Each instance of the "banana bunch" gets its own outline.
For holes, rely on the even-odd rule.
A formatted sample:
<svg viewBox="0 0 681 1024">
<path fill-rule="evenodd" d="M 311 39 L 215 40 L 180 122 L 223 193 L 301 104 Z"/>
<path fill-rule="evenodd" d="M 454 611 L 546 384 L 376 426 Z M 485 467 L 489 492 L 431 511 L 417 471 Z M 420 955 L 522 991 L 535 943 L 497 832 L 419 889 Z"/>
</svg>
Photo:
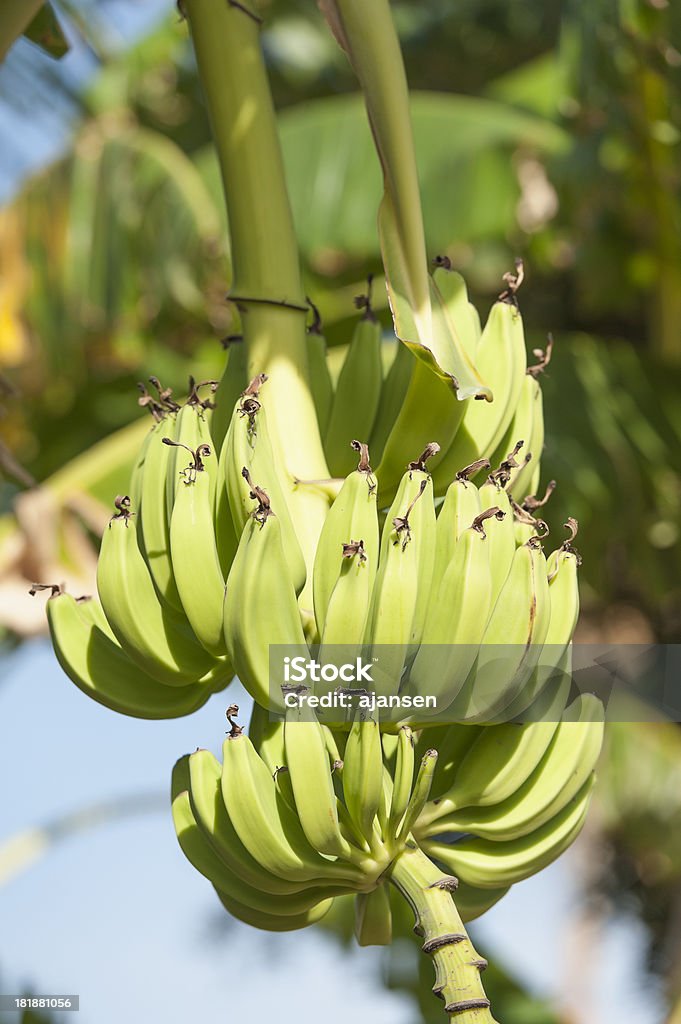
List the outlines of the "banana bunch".
<svg viewBox="0 0 681 1024">
<path fill-rule="evenodd" d="M 317 660 L 321 673 L 314 695 L 325 699 L 337 688 L 328 669 L 352 662 L 356 657 L 372 665 L 372 690 L 383 708 L 424 706 L 422 698 L 429 695 L 436 709 L 425 716 L 447 714 L 448 721 L 485 722 L 515 718 L 537 704 L 547 684 L 560 672 L 578 614 L 577 555 L 570 539 L 547 562 L 541 541 L 546 525 L 530 513 L 546 501 L 529 495 L 521 506 L 508 494 L 509 479 L 517 465 L 517 445 L 479 487 L 470 478 L 490 465 L 483 459 L 459 470 L 436 513 L 433 480 L 427 465 L 440 449 L 433 442 L 405 469 L 389 510 L 378 511 L 379 482 L 370 465 L 368 446 L 353 440 L 357 468 L 345 478 L 322 526 L 312 568 L 312 609 L 300 605 L 305 574 L 296 531 L 280 493 L 270 457 L 250 463 L 261 484 L 256 484 L 246 466 L 237 472 L 243 453 L 238 447 L 224 473 L 230 502 L 242 517 L 242 531 L 228 580 L 224 611 L 224 633 L 228 654 L 242 683 L 258 703 L 281 715 L 285 709 L 283 659 Z M 254 415 L 254 427 L 260 423 L 256 453 L 266 437 L 262 407 Z M 242 420 L 234 418 L 222 453 L 228 452 L 231 433 L 248 431 Z M 400 721 L 400 716 L 386 714 L 381 721 Z M 338 713 L 325 720 L 339 723 Z"/>
<path fill-rule="evenodd" d="M 452 269 L 448 258 L 438 257 L 430 281 L 451 330 L 455 332 L 464 351 L 491 394 L 491 400 L 459 400 L 450 387 L 436 377 L 404 345 L 398 344 L 396 355 L 384 378 L 380 358 L 381 330 L 371 312 L 370 295 L 355 300 L 365 312 L 352 337 L 335 388 L 324 357 L 325 350 L 318 313 L 311 329 L 309 350 L 312 385 L 327 460 L 333 475 L 345 475 L 349 470 L 348 443 L 355 436 L 367 437 L 377 466 L 380 502 L 385 505 L 394 498 L 404 467 L 404 452 L 422 449 L 434 437 L 441 447 L 432 461 L 434 494 L 441 497 L 460 468 L 485 458 L 497 466 L 520 438 L 523 442 L 522 461 L 514 467 L 508 482 L 511 495 L 522 497 L 537 490 L 544 431 L 541 391 L 538 378 L 551 358 L 551 340 L 546 351 L 534 350 L 539 362 L 528 368 L 522 320 L 515 297 L 523 278 L 522 262 L 518 261 L 515 274 L 504 275 L 506 286 L 491 310 L 484 328 L 468 296 L 464 279 Z"/>
<path fill-rule="evenodd" d="M 235 720 L 239 710 L 234 704 L 226 711 L 230 725 L 221 763 L 209 751 L 200 749 L 178 760 L 172 775 L 172 812 L 179 844 L 191 864 L 212 883 L 224 907 L 238 919 L 259 928 L 286 932 L 317 922 L 341 896 L 355 896 L 355 935 L 360 945 L 387 944 L 392 940 L 391 885 L 412 904 L 425 951 L 433 955 L 439 987 L 450 1015 L 488 1006 L 478 977 L 483 966 L 462 926 L 501 899 L 512 885 L 545 867 L 565 849 L 581 828 L 590 799 L 603 730 L 602 707 L 593 696 L 579 698 L 554 720 L 483 727 L 463 725 L 414 733 L 406 724 L 395 734 L 381 734 L 378 721 L 370 715 L 356 714 L 347 733 L 332 732 L 310 711 L 288 710 L 284 717 L 273 718 L 255 704 L 248 736 Z"/>
<path fill-rule="evenodd" d="M 115 500 L 116 511 L 104 533 L 97 570 L 97 597 L 77 599 L 54 586 L 47 608 L 52 641 L 61 667 L 81 690 L 103 705 L 122 713 L 149 719 L 176 717 L 191 713 L 230 682 L 234 674 L 223 634 L 224 570 L 229 568 L 236 546 L 236 533 L 221 498 L 224 490 L 209 428 L 214 402 L 200 397 L 200 389 L 208 385 L 214 391 L 217 382 L 190 383 L 188 400 L 181 407 L 155 377 L 151 379 L 159 394 L 154 400 L 142 384 L 140 404 L 151 410 L 155 423 L 146 437 L 133 470 L 129 494 Z"/>
</svg>

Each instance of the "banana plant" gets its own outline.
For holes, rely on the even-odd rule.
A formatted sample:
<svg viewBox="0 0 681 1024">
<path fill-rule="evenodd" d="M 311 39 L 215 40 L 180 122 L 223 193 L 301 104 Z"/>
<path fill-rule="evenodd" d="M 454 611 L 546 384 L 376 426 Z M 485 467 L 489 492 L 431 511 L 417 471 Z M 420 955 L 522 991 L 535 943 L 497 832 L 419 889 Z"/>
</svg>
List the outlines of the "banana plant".
<svg viewBox="0 0 681 1024">
<path fill-rule="evenodd" d="M 305 293 L 277 126 L 260 41 L 264 2 L 183 0 L 220 165 L 231 243 L 230 302 L 238 313 L 240 332 L 229 339 L 222 378 L 192 379 L 182 402 L 154 376 L 140 399 L 152 415 L 125 491 L 114 498 L 97 565 L 97 595 L 76 597 L 51 580 L 32 589 L 49 593 L 47 613 L 57 658 L 84 693 L 115 711 L 147 719 L 188 715 L 237 676 L 255 701 L 248 733 L 235 704 L 230 704 L 222 764 L 204 749 L 177 761 L 172 778 L 172 813 L 180 846 L 232 915 L 259 928 L 288 931 L 316 923 L 341 896 L 353 895 L 359 944 L 388 944 L 392 936 L 392 892 L 407 902 L 436 973 L 434 992 L 463 1024 L 494 1020 L 480 977 L 487 963 L 474 949 L 464 925 L 562 852 L 580 831 L 589 805 L 603 733 L 602 706 L 589 694 L 569 703 L 571 642 L 579 607 L 575 520 L 568 519 L 568 538 L 546 559 L 541 541 L 546 524 L 535 514 L 550 496 L 538 497 L 543 430 L 540 376 L 550 352 L 529 368 L 518 298 L 524 272 L 521 260 L 507 274 L 483 329 L 464 282 L 444 256 L 428 267 L 405 73 L 388 1 L 376 0 L 369 15 L 359 0 L 323 0 L 321 7 L 359 79 L 385 184 L 376 223 L 397 350 L 386 374 L 371 282 L 357 299 L 359 318 L 339 374 L 327 363 L 320 321 Z M 369 677 L 375 685 L 372 700 L 348 707 L 346 691 L 325 684 L 348 678 L 334 651 L 339 645 L 372 654 L 373 679 L 358 657 L 355 684 Z M 318 688 L 288 686 L 288 669 L 298 660 L 311 665 Z M 446 718 L 402 711 L 439 706 Z M 276 661 L 277 644 L 296 655 Z M 498 649 L 513 649 L 500 669 Z"/>
</svg>

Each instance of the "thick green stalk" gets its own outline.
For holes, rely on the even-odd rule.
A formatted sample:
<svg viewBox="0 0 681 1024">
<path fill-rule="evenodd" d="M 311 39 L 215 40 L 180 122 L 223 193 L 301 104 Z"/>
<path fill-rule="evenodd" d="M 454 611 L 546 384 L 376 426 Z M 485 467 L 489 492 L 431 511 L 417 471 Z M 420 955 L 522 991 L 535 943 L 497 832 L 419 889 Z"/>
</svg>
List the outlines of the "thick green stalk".
<svg viewBox="0 0 681 1024">
<path fill-rule="evenodd" d="M 388 0 L 374 0 L 368 5 L 365 0 L 320 0 L 320 4 L 340 44 L 347 54 L 361 85 L 374 138 L 385 180 L 386 199 L 392 207 L 404 266 L 403 279 L 409 291 L 405 296 L 422 333 L 427 337 L 430 333 L 430 303 L 425 241 L 417 170 L 410 113 L 408 87 L 398 38 L 395 29 Z"/>
<path fill-rule="evenodd" d="M 233 276 L 230 297 L 240 308 L 250 373 L 268 373 L 268 413 L 274 420 L 273 434 L 280 439 L 284 461 L 293 477 L 311 478 L 328 476 L 309 386 L 305 334 L 306 304 L 274 110 L 260 44 L 260 23 L 255 5 L 238 4 L 225 0 L 182 0 L 193 38 L 201 82 L 204 90 L 221 170 L 230 230 Z"/>
<path fill-rule="evenodd" d="M 378 221 L 381 250 L 395 333 L 428 367 L 463 399 L 481 396 L 491 400 L 491 393 L 479 376 L 456 331 L 456 326 L 445 312 L 443 299 L 429 276 L 407 82 L 401 51 L 388 0 L 318 0 L 320 5 L 340 45 L 346 52 L 360 82 L 384 179 L 384 194 L 379 208 Z M 428 401 L 432 390 L 428 375 L 413 375 L 406 401 L 418 407 Z"/>
<path fill-rule="evenodd" d="M 452 896 L 455 881 L 441 872 L 413 842 L 409 841 L 390 869 L 390 879 L 411 905 L 416 919 L 415 932 L 424 938 L 423 951 L 433 957 L 436 979 L 433 991 L 445 1002 L 445 1012 L 459 1024 L 495 1024 L 479 975 L 487 964 L 476 952 L 466 932 Z"/>
</svg>

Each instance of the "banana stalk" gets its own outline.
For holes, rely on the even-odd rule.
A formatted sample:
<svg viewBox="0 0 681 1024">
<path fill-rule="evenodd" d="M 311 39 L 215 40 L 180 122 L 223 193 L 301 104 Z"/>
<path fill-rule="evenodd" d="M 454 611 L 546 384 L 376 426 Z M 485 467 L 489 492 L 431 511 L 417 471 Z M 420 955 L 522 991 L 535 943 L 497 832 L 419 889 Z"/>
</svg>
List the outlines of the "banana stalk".
<svg viewBox="0 0 681 1024">
<path fill-rule="evenodd" d="M 424 938 L 422 950 L 433 957 L 436 975 L 434 993 L 445 1001 L 445 1012 L 462 1024 L 495 1024 L 480 978 L 481 972 L 487 966 L 486 961 L 477 954 L 466 932 L 452 894 L 456 887 L 456 879 L 444 875 L 415 844 L 408 842 L 403 851 L 390 867 L 390 879 L 411 906 L 416 920 L 415 932 Z"/>
<path fill-rule="evenodd" d="M 319 492 L 294 486 L 298 479 L 325 479 L 328 475 L 310 386 L 306 337 L 307 302 L 302 286 L 297 248 L 273 106 L 260 45 L 260 18 L 257 4 L 216 3 L 212 0 L 184 0 L 183 7 L 188 19 L 222 173 L 231 241 L 233 280 L 229 295 L 240 311 L 247 354 L 247 378 L 265 372 L 270 379 L 268 405 L 272 420 L 272 433 L 280 449 L 274 454 L 291 476 L 289 503 L 295 521 L 302 503 L 305 507 L 307 563 L 311 569 L 314 546 L 327 508 L 327 499 Z"/>
</svg>

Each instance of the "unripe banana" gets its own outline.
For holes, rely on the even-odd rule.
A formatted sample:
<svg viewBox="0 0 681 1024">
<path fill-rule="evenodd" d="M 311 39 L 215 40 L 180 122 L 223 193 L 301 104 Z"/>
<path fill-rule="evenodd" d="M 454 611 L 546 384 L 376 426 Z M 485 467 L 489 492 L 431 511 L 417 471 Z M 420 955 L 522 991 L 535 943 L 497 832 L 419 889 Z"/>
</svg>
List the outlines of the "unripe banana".
<svg viewBox="0 0 681 1024">
<path fill-rule="evenodd" d="M 310 846 L 297 816 L 282 800 L 267 767 L 245 734 L 236 731 L 224 742 L 223 751 L 222 791 L 225 805 L 241 841 L 254 858 L 268 871 L 284 879 L 311 882 L 321 876 L 332 882 L 348 883 L 361 882 L 362 872 L 350 864 L 326 859 Z"/>
<path fill-rule="evenodd" d="M 177 492 L 173 509 L 170 528 L 170 545 L 174 577 L 184 612 L 198 640 L 209 653 L 217 657 L 226 653 L 223 625 L 224 619 L 223 607 L 225 591 L 225 583 L 218 555 L 213 525 L 213 504 L 211 496 L 210 472 L 204 463 L 211 452 L 209 446 L 197 450 L 193 467 L 186 472 L 183 484 Z M 217 473 L 217 465 L 213 459 L 213 473 Z"/>
<path fill-rule="evenodd" d="M 390 803 L 387 833 L 391 836 L 397 835 L 408 805 L 413 785 L 415 760 L 414 749 L 414 739 L 412 731 L 408 726 L 402 726 L 397 736 L 397 746 L 395 762 L 394 781 Z"/>
<path fill-rule="evenodd" d="M 438 751 L 429 748 L 422 757 L 413 789 L 401 824 L 397 833 L 397 841 L 404 841 L 409 837 L 421 814 L 428 800 L 438 759 Z"/>
<path fill-rule="evenodd" d="M 480 337 L 480 323 L 476 311 L 469 301 L 465 281 L 460 274 L 452 270 L 448 260 L 445 258 L 440 260 L 432 273 L 432 279 L 442 298 L 450 321 L 454 326 L 460 342 L 469 359 L 477 366 L 477 350 Z"/>
<path fill-rule="evenodd" d="M 57 593 L 48 600 L 47 613 L 52 641 L 58 661 L 69 678 L 86 694 L 101 704 L 120 713 L 146 719 L 174 718 L 189 714 L 204 704 L 211 694 L 228 683 L 232 674 L 229 664 L 218 664 L 199 682 L 185 686 L 166 686 L 142 671 L 124 652 L 111 633 L 96 598 L 78 602 L 69 594 Z"/>
<path fill-rule="evenodd" d="M 376 482 L 370 467 L 368 448 L 353 440 L 354 451 L 360 458 L 358 468 L 347 477 L 329 510 L 321 531 L 314 562 L 313 587 L 315 617 L 319 634 L 326 644 L 353 643 L 354 626 L 347 635 L 343 633 L 345 615 L 366 618 L 367 608 L 361 596 L 365 590 L 371 591 L 378 567 L 379 539 L 376 494 Z M 334 601 L 333 620 L 327 631 L 326 626 L 327 614 L 334 589 L 343 577 L 340 596 Z M 356 590 L 357 608 L 344 608 L 346 590 L 351 592 L 346 599 L 350 602 Z M 361 549 L 353 551 L 350 546 L 361 543 Z"/>
<path fill-rule="evenodd" d="M 378 408 L 382 383 L 381 326 L 374 315 L 367 295 L 364 315 L 356 325 L 349 348 L 336 384 L 335 394 L 328 425 L 324 438 L 324 449 L 332 476 L 343 477 L 352 471 L 354 459 L 350 444 L 354 437 L 369 438 Z"/>
<path fill-rule="evenodd" d="M 490 457 L 491 464 L 495 466 L 502 462 L 518 440 L 523 439 L 524 443 L 520 453 L 521 457 L 517 464 L 510 469 L 506 489 L 519 503 L 526 495 L 534 472 L 540 461 L 544 444 L 544 428 L 542 395 L 540 385 L 533 375 L 525 373 L 515 413 L 503 437 Z"/>
<path fill-rule="evenodd" d="M 261 390 L 267 379 L 263 374 L 252 381 L 235 406 L 221 454 L 220 462 L 237 537 L 241 535 L 252 511 L 253 482 L 266 491 L 279 519 L 284 545 L 284 551 L 296 592 L 300 593 L 305 583 L 307 572 L 301 548 L 291 517 L 285 491 L 290 489 L 283 477 L 283 471 L 276 463 L 269 434 Z"/>
<path fill-rule="evenodd" d="M 241 879 L 236 877 L 215 851 L 196 822 L 189 795 L 190 775 L 188 759 L 185 755 L 174 767 L 172 779 L 172 814 L 177 837 L 184 854 L 193 866 L 210 881 L 219 892 L 230 900 L 234 900 L 254 911 L 278 917 L 285 917 L 303 914 L 315 907 L 320 901 L 333 896 L 334 890 L 329 891 L 329 887 L 309 887 L 297 892 L 282 894 L 263 893 L 259 888 L 250 886 Z"/>
<path fill-rule="evenodd" d="M 591 776 L 600 753 L 603 736 L 603 707 L 600 701 L 590 693 L 579 697 L 566 711 L 563 719 L 558 724 L 542 757 L 537 760 L 531 773 L 502 801 L 486 807 L 475 806 L 443 815 L 428 828 L 428 834 L 445 831 L 460 831 L 499 841 L 512 840 L 536 830 L 560 813 Z"/>
<path fill-rule="evenodd" d="M 383 383 L 369 445 L 377 464 L 382 457 L 387 439 L 397 419 L 407 391 L 412 373 L 416 364 L 416 360 L 406 345 L 393 339 L 396 350 L 395 355 Z"/>
<path fill-rule="evenodd" d="M 533 675 L 514 701 L 504 710 L 504 715 L 514 718 L 522 717 L 532 721 L 556 721 L 562 713 L 560 694 L 564 691 L 571 674 L 571 651 L 570 646 L 579 614 L 579 593 L 577 573 L 580 559 L 568 541 L 562 548 L 551 554 L 547 560 L 547 571 L 549 575 L 550 617 L 545 641 Z M 552 692 L 556 694 L 556 701 L 551 697 Z M 549 691 L 544 696 L 544 690 L 548 687 Z"/>
<path fill-rule="evenodd" d="M 425 470 L 414 468 L 405 473 L 386 520 L 382 533 L 378 572 L 374 586 L 367 624 L 366 642 L 379 649 L 374 653 L 379 659 L 375 668 L 375 691 L 380 694 L 397 693 L 405 662 L 411 649 L 419 643 L 425 621 L 435 554 L 436 527 L 431 478 Z"/>
<path fill-rule="evenodd" d="M 273 712 L 284 713 L 284 704 L 280 686 L 285 680 L 273 680 L 270 687 L 270 645 L 286 645 L 309 657 L 294 587 L 284 549 L 284 542 L 279 518 L 264 501 L 269 499 L 260 491 L 260 505 L 245 525 L 228 579 L 224 607 L 224 626 L 227 649 L 239 679 L 256 701 Z"/>
<path fill-rule="evenodd" d="M 247 372 L 248 350 L 241 336 L 233 336 L 222 342 L 227 346 L 225 367 L 217 389 L 215 404 L 210 423 L 210 430 L 213 448 L 219 458 L 235 404 L 246 387 L 248 382 Z"/>
<path fill-rule="evenodd" d="M 435 840 L 423 841 L 422 845 L 425 852 L 466 884 L 483 889 L 493 889 L 514 884 L 536 873 L 556 859 L 574 840 L 581 829 L 587 812 L 594 780 L 591 776 L 557 816 L 537 830 L 512 841 L 502 842 L 486 839 L 472 838 L 449 844 Z"/>
<path fill-rule="evenodd" d="M 468 479 L 478 471 L 489 466 L 488 460 L 480 460 L 467 467 L 461 469 L 447 490 L 444 501 L 437 516 L 435 570 L 441 580 L 453 557 L 457 541 L 463 532 L 471 526 L 482 510 L 478 488 Z"/>
<path fill-rule="evenodd" d="M 476 524 L 462 533 L 455 548 L 454 555 L 433 598 L 421 642 L 409 675 L 410 685 L 417 693 L 437 697 L 437 713 L 441 713 L 451 705 L 466 681 L 478 655 L 478 649 L 485 633 L 490 611 L 492 587 L 488 538 L 481 516 L 477 518 Z M 491 532 L 498 526 L 494 521 L 487 529 Z M 498 511 L 490 509 L 493 520 Z"/>
<path fill-rule="evenodd" d="M 131 514 L 124 500 L 118 502 L 119 511 L 104 532 L 97 570 L 98 593 L 107 619 L 121 647 L 136 664 L 151 676 L 168 685 L 181 686 L 197 681 L 209 671 L 213 663 L 211 657 L 198 643 L 185 621 L 160 602 L 146 564 L 138 547 L 136 531 L 130 520 Z"/>
<path fill-rule="evenodd" d="M 550 601 L 545 557 L 538 541 L 531 541 L 516 550 L 507 579 L 493 608 L 483 636 L 477 662 L 463 691 L 452 707 L 452 712 L 458 719 L 489 722 L 492 717 L 505 711 L 523 687 L 534 669 L 539 658 L 548 628 L 550 615 Z"/>
<path fill-rule="evenodd" d="M 508 576 L 515 553 L 516 547 L 513 510 L 508 495 L 503 487 L 499 486 L 493 479 L 488 478 L 479 490 L 481 512 L 493 506 L 505 514 L 489 531 L 489 553 L 492 582 L 491 607 L 494 607 Z"/>
<path fill-rule="evenodd" d="M 216 853 L 236 879 L 267 894 L 288 894 L 301 891 L 306 885 L 301 881 L 288 881 L 270 873 L 253 857 L 240 840 L 223 800 L 221 780 L 222 766 L 211 752 L 199 749 L 189 757 L 189 795 L 194 818 Z M 324 884 L 320 875 L 319 884 Z"/>
<path fill-rule="evenodd" d="M 330 768 L 328 753 L 322 727 L 313 712 L 297 707 L 288 711 L 284 726 L 285 756 L 299 820 L 306 837 L 312 847 L 322 853 L 332 856 L 352 857 L 352 852 L 349 844 L 340 831 L 336 799 Z"/>
<path fill-rule="evenodd" d="M 344 751 L 342 776 L 344 801 L 354 825 L 371 847 L 374 842 L 374 827 L 383 793 L 383 767 L 380 731 L 377 721 L 370 717 L 357 717 L 352 723 Z"/>
<path fill-rule="evenodd" d="M 140 501 L 135 507 L 140 509 L 136 524 L 146 562 L 157 590 L 162 599 L 178 612 L 182 612 L 182 606 L 175 582 L 170 553 L 169 522 L 166 498 L 168 470 L 171 449 L 161 440 L 166 436 L 175 437 L 175 416 L 170 414 L 153 427 L 145 445 L 145 456 L 140 472 Z"/>
<path fill-rule="evenodd" d="M 259 929 L 277 932 L 285 932 L 302 929 L 321 920 L 329 911 L 333 904 L 333 898 L 323 899 L 308 911 L 297 915 L 280 916 L 256 911 L 233 899 L 216 889 L 217 894 L 225 909 L 234 917 L 244 923 Z"/>
</svg>

